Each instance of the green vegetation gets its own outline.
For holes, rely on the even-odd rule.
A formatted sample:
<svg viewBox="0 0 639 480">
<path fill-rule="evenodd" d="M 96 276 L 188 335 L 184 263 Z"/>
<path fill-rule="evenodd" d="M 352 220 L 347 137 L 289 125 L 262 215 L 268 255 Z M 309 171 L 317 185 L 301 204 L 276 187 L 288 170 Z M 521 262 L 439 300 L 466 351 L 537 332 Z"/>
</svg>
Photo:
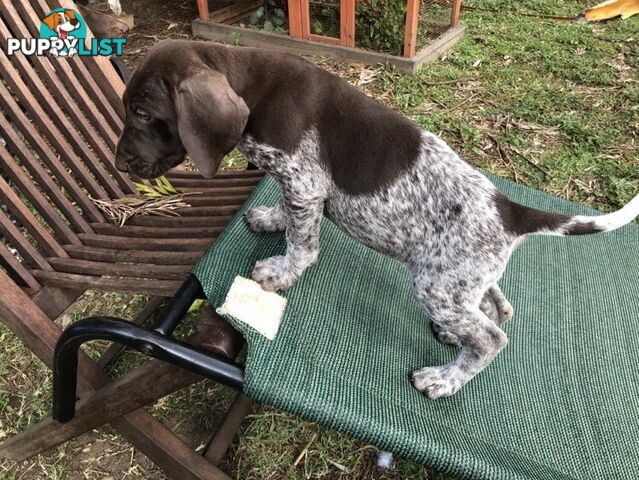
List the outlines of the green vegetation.
<svg viewBox="0 0 639 480">
<path fill-rule="evenodd" d="M 403 48 L 405 15 L 406 11 L 406 0 L 368 0 L 364 2 L 356 2 L 356 45 L 361 48 L 401 55 Z"/>
</svg>

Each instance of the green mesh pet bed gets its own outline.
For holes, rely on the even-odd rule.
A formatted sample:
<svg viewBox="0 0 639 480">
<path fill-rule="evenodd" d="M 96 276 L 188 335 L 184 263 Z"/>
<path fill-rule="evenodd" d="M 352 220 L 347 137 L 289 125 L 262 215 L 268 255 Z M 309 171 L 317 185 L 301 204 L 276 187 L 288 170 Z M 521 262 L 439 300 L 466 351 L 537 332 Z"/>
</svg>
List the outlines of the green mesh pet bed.
<svg viewBox="0 0 639 480">
<path fill-rule="evenodd" d="M 515 252 L 500 285 L 515 308 L 515 317 L 504 326 L 510 342 L 493 364 L 452 397 L 431 401 L 413 388 L 408 375 L 417 368 L 449 362 L 456 356 L 456 349 L 436 342 L 427 318 L 410 294 L 408 273 L 400 264 L 369 249 L 349 238 L 325 218 L 321 230 L 320 259 L 285 296 L 289 300 L 277 335 L 272 342 L 243 323 L 227 318 L 248 340 L 245 392 L 255 399 L 344 432 L 401 457 L 408 458 L 460 479 L 639 479 L 639 226 L 634 223 L 612 233 L 568 238 L 532 237 Z M 278 193 L 275 181 L 266 177 L 226 230 L 194 269 L 213 307 L 221 306 L 236 275 L 248 277 L 257 260 L 285 252 L 284 234 L 253 234 L 242 219 L 244 211 L 259 204 L 275 205 Z M 541 209 L 568 214 L 592 214 L 592 210 L 501 179 L 491 178 L 512 200 Z"/>
</svg>

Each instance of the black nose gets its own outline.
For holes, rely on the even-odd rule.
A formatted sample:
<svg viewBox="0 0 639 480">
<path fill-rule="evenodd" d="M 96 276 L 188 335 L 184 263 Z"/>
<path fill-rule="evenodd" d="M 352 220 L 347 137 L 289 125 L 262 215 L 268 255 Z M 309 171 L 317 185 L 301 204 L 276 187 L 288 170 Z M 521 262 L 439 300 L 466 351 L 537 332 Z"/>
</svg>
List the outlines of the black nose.
<svg viewBox="0 0 639 480">
<path fill-rule="evenodd" d="M 122 155 L 117 155 L 115 161 L 115 165 L 117 169 L 118 170 L 122 172 L 128 172 L 129 167 L 127 161 L 123 158 L 126 158 Z"/>
<path fill-rule="evenodd" d="M 70 19 L 70 22 L 72 26 L 74 26 L 78 25 L 79 21 L 76 19 Z"/>
</svg>

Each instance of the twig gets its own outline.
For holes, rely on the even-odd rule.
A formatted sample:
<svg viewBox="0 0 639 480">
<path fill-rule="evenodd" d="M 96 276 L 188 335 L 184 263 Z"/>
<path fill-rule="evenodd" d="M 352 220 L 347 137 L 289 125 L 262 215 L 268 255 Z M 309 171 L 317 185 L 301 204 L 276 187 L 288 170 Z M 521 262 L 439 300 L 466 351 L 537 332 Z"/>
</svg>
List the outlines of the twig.
<svg viewBox="0 0 639 480">
<path fill-rule="evenodd" d="M 454 107 L 449 108 L 448 107 L 447 112 L 450 112 L 459 109 L 460 107 L 478 96 L 478 93 L 473 93 L 472 95 L 462 101 Z"/>
<path fill-rule="evenodd" d="M 308 450 L 317 437 L 317 433 L 314 433 L 312 437 L 306 446 L 298 456 L 293 464 L 294 467 L 296 467 L 304 456 L 307 454 Z"/>
<path fill-rule="evenodd" d="M 456 79 L 448 80 L 433 82 L 424 82 L 425 85 L 430 86 L 435 86 L 451 84 L 462 83 L 473 80 L 473 78 L 469 78 L 468 77 L 464 78 L 460 78 Z"/>
<path fill-rule="evenodd" d="M 531 165 L 536 168 L 547 176 L 550 176 L 550 174 L 547 170 L 531 159 L 525 155 L 520 151 L 514 147 L 510 146 L 511 150 L 515 152 L 518 155 L 525 160 Z"/>
<path fill-rule="evenodd" d="M 493 142 L 497 148 L 498 154 L 501 161 L 504 166 L 513 173 L 516 182 L 520 184 L 520 178 L 518 174 L 517 169 L 512 167 L 512 165 L 509 165 L 510 161 L 510 157 L 501 144 L 498 139 L 491 134 L 487 133 L 487 135 Z"/>
<path fill-rule="evenodd" d="M 185 196 L 193 193 L 188 194 L 178 194 L 157 198 L 135 197 L 127 197 L 115 200 L 110 200 L 92 199 L 95 205 L 107 215 L 112 222 L 122 227 L 128 219 L 136 215 L 176 216 L 180 216 L 177 210 L 191 206 L 183 200 Z"/>
</svg>

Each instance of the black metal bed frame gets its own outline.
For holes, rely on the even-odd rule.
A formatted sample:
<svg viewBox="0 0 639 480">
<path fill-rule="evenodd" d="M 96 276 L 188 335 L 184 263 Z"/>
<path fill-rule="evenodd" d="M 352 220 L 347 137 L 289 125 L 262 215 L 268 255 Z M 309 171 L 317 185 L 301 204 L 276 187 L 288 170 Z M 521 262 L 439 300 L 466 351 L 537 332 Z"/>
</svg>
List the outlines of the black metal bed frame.
<svg viewBox="0 0 639 480">
<path fill-rule="evenodd" d="M 175 329 L 184 318 L 195 300 L 204 297 L 201 285 L 195 276 L 190 275 L 185 282 L 157 316 L 154 325 L 148 329 L 118 318 L 105 316 L 94 316 L 76 322 L 64 331 L 57 342 L 53 362 L 53 418 L 62 423 L 68 422 L 74 417 L 76 400 L 78 352 L 83 343 L 93 340 L 104 340 L 120 344 L 154 358 L 168 362 L 236 389 L 243 390 L 244 370 L 242 366 L 232 361 L 175 339 L 171 336 Z"/>
</svg>

